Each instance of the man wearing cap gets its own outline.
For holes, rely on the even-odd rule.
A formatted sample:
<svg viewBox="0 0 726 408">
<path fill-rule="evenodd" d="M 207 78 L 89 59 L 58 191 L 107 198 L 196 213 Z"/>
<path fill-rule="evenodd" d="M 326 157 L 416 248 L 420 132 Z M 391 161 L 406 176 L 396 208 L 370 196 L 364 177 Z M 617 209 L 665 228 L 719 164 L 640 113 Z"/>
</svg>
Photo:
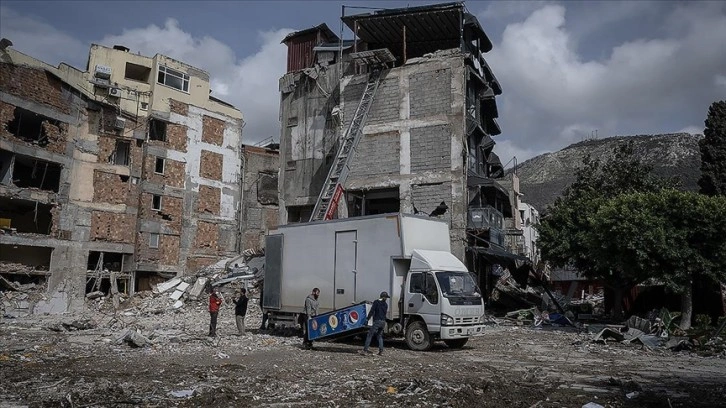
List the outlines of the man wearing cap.
<svg viewBox="0 0 726 408">
<path fill-rule="evenodd" d="M 378 355 L 383 355 L 383 331 L 385 327 L 387 311 L 388 307 L 386 301 L 390 297 L 386 291 L 380 293 L 379 299 L 373 302 L 370 313 L 368 316 L 368 320 L 373 319 L 373 324 L 370 328 L 365 341 L 364 349 L 359 353 L 365 355 L 372 354 L 369 348 L 373 335 L 376 334 L 378 342 L 378 346 L 379 350 Z"/>
</svg>

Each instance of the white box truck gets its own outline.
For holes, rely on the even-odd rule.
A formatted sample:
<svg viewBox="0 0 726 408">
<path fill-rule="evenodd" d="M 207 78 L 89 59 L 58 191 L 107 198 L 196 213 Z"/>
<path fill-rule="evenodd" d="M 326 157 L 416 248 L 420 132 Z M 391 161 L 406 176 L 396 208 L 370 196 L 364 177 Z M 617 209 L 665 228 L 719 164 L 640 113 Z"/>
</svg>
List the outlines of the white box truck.
<svg viewBox="0 0 726 408">
<path fill-rule="evenodd" d="M 483 333 L 484 306 L 480 291 L 471 275 L 461 261 L 451 254 L 448 224 L 432 218 L 403 214 L 384 214 L 378 215 L 280 226 L 266 236 L 266 257 L 263 308 L 268 314 L 270 323 L 278 327 L 291 327 L 297 325 L 298 317 L 303 311 L 304 300 L 314 286 L 320 289 L 320 314 L 376 299 L 383 290 L 390 294 L 386 333 L 392 335 L 404 335 L 409 348 L 416 350 L 428 350 L 434 341 L 442 340 L 451 348 L 462 348 L 471 336 Z"/>
</svg>

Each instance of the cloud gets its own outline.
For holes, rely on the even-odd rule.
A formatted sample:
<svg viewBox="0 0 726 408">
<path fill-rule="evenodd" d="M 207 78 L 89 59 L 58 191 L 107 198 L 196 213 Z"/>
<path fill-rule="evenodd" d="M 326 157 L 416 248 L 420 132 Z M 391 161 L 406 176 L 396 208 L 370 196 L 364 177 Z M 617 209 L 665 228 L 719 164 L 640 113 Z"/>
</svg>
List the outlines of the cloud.
<svg viewBox="0 0 726 408">
<path fill-rule="evenodd" d="M 55 28 L 49 24 L 18 13 L 8 7 L 0 6 L 0 38 L 9 38 L 13 43 L 13 48 L 34 57 L 55 65 L 61 62 L 65 62 L 76 67 L 85 67 L 88 53 L 88 46 L 79 40 Z"/>
<path fill-rule="evenodd" d="M 566 27 L 566 8 L 560 5 L 545 5 L 532 12 L 524 20 L 508 24 L 503 32 L 501 41 L 487 57 L 505 92 L 498 98 L 503 134 L 498 137 L 496 151 L 505 146 L 507 150 L 534 153 L 545 149 L 556 150 L 570 143 L 587 138 L 597 129 L 599 137 L 627 134 L 671 132 L 702 121 L 709 104 L 724 92 L 715 87 L 726 72 L 726 51 L 722 39 L 726 37 L 726 14 L 723 7 L 695 3 L 690 9 L 674 8 L 670 17 L 677 15 L 680 19 L 670 32 L 658 38 L 638 38 L 617 44 L 598 59 L 586 59 L 576 50 L 583 47 Z"/>
<path fill-rule="evenodd" d="M 688 126 L 676 132 L 679 133 L 688 133 L 694 135 L 698 135 L 698 134 L 702 135 L 704 131 L 704 127 L 703 126 L 699 126 L 691 125 L 693 126 Z"/>
<path fill-rule="evenodd" d="M 245 143 L 254 143 L 272 136 L 279 141 L 279 123 L 278 119 L 279 103 L 278 79 L 286 72 L 286 48 L 280 42 L 292 29 L 284 29 L 259 32 L 257 40 L 259 47 L 255 53 L 242 59 L 238 58 L 233 49 L 221 41 L 208 36 L 196 37 L 182 29 L 176 20 L 168 19 L 162 27 L 153 24 L 143 28 L 126 29 L 119 35 L 107 36 L 100 40 L 101 44 L 109 46 L 120 44 L 149 56 L 160 53 L 185 62 L 209 72 L 213 95 L 234 105 L 242 111 L 246 125 L 243 131 L 243 139 Z"/>
</svg>

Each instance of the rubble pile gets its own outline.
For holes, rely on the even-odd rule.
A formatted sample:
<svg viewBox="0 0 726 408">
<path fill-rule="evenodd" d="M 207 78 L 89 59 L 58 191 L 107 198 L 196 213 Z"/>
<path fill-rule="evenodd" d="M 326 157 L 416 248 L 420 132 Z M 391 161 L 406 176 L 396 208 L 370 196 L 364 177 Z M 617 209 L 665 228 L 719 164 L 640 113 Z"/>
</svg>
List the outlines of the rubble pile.
<svg viewBox="0 0 726 408">
<path fill-rule="evenodd" d="M 32 314 L 34 305 L 41 300 L 47 300 L 47 282 L 42 284 L 30 283 L 21 284 L 21 283 L 9 280 L 0 275 L 0 288 L 4 289 L 0 291 L 0 315 L 4 318 L 15 318 Z M 0 265 L 8 265 L 6 264 L 0 263 Z"/>
</svg>

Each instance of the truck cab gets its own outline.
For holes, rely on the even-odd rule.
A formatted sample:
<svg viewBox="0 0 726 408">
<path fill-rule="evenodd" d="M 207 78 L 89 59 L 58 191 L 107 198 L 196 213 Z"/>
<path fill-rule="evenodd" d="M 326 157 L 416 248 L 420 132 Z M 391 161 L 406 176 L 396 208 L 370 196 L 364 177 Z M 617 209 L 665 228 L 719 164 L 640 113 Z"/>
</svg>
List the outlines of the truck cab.
<svg viewBox="0 0 726 408">
<path fill-rule="evenodd" d="M 427 350 L 435 340 L 442 340 L 451 348 L 462 348 L 471 336 L 481 334 L 484 329 L 484 306 L 480 291 L 471 275 L 463 264 L 450 253 L 441 251 L 413 250 L 411 263 L 402 292 L 402 306 L 405 326 L 405 336 L 408 346 L 415 350 Z"/>
</svg>

